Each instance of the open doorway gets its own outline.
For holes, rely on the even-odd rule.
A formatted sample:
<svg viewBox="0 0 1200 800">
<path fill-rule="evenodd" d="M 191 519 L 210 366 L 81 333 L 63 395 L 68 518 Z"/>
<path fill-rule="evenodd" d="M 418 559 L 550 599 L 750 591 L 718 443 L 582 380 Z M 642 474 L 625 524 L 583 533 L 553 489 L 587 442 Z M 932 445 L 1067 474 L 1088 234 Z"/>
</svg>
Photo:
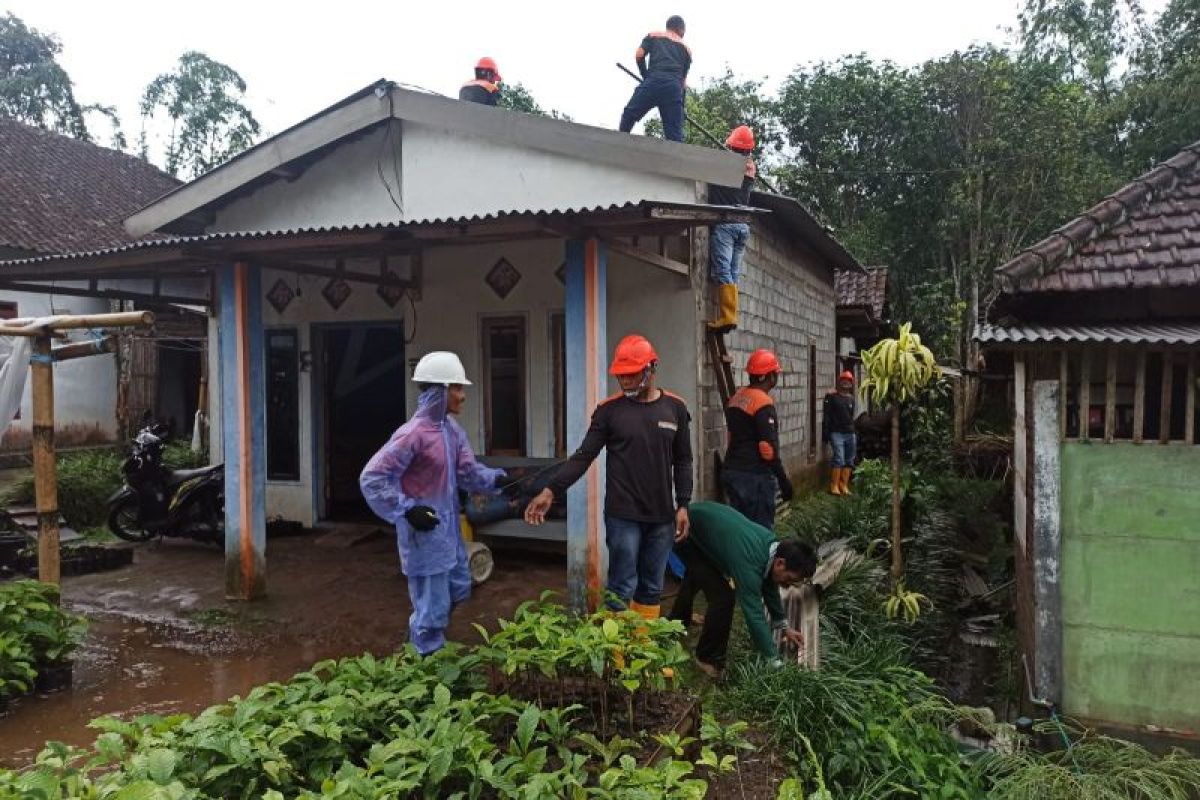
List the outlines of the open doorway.
<svg viewBox="0 0 1200 800">
<path fill-rule="evenodd" d="M 321 406 L 321 468 L 325 518 L 344 520 L 373 518 L 359 490 L 358 478 L 367 461 L 406 419 L 406 378 L 403 326 L 398 322 L 314 327 L 314 347 L 319 366 L 318 401 Z"/>
</svg>

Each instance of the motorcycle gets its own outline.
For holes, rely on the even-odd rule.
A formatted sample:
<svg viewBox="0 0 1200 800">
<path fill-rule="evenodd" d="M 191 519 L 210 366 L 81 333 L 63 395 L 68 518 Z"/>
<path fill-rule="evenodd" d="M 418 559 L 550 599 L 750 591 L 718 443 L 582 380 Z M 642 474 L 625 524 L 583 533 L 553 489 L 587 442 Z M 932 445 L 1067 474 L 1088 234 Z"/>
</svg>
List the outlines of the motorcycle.
<svg viewBox="0 0 1200 800">
<path fill-rule="evenodd" d="M 170 470 L 163 465 L 163 452 L 168 434 L 168 428 L 162 424 L 150 424 L 140 430 L 133 441 L 130 455 L 121 465 L 125 485 L 108 500 L 108 527 L 119 538 L 135 543 L 166 536 L 188 538 L 224 546 L 224 469 L 222 464 L 190 470 Z"/>
</svg>

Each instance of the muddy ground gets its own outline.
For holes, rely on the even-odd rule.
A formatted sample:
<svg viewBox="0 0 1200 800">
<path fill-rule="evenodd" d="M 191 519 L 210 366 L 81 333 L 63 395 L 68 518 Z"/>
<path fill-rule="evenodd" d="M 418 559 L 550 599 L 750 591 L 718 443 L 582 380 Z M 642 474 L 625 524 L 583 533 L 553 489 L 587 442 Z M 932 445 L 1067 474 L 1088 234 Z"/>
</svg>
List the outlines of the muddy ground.
<svg viewBox="0 0 1200 800">
<path fill-rule="evenodd" d="M 405 641 L 410 605 L 391 536 L 361 528 L 269 540 L 267 560 L 268 598 L 250 603 L 226 602 L 223 595 L 222 553 L 211 546 L 172 541 L 137 546 L 134 565 L 117 571 L 63 579 L 64 603 L 91 618 L 92 627 L 77 659 L 74 689 L 60 694 L 21 699 L 0 722 L 0 766 L 17 766 L 29 762 L 48 738 L 83 745 L 96 738 L 86 722 L 103 714 L 193 712 L 269 681 L 286 679 L 321 659 L 393 651 Z M 478 641 L 472 622 L 491 628 L 521 602 L 538 596 L 545 588 L 565 592 L 565 558 L 560 554 L 497 547 L 495 572 L 454 615 L 449 635 L 453 640 Z"/>
</svg>

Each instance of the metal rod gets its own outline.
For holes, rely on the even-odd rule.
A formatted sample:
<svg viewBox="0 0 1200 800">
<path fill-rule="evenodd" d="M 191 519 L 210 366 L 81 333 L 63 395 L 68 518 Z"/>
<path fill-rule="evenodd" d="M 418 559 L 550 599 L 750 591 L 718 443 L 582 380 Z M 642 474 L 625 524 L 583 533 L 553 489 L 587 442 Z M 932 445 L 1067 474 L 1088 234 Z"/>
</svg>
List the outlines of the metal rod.
<svg viewBox="0 0 1200 800">
<path fill-rule="evenodd" d="M 730 152 L 735 152 L 715 135 L 698 123 L 685 110 L 683 114 L 686 121 L 717 147 Z M 764 185 L 772 193 L 778 195 L 782 193 L 765 177 L 758 175 L 755 179 Z M 643 79 L 620 62 L 616 62 L 616 66 L 636 81 L 642 83 Z"/>
</svg>

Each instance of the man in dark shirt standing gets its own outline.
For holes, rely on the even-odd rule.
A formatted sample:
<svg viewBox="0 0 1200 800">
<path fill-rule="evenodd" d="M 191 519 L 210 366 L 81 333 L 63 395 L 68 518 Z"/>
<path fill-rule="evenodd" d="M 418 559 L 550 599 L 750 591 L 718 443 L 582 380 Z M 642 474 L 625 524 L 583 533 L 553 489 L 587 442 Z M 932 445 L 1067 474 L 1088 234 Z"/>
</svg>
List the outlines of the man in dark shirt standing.
<svg viewBox="0 0 1200 800">
<path fill-rule="evenodd" d="M 677 142 L 684 141 L 684 97 L 687 77 L 692 58 L 690 49 L 682 42 L 686 27 L 681 16 L 675 15 L 667 19 L 665 31 L 648 33 L 634 55 L 642 79 L 624 109 L 619 126 L 620 131 L 627 132 L 655 106 L 659 109 L 665 138 Z"/>
<path fill-rule="evenodd" d="M 541 525 L 555 498 L 562 498 L 569 487 L 583 475 L 603 448 L 608 452 L 605 506 L 606 541 L 609 559 L 607 589 L 615 598 L 614 607 L 627 607 L 648 619 L 658 618 L 664 574 L 673 543 L 686 540 L 689 530 L 687 507 L 693 491 L 690 415 L 684 400 L 655 386 L 657 356 L 648 340 L 637 334 L 625 337 L 618 345 L 609 372 L 616 377 L 622 391 L 598 405 L 583 442 L 545 489 L 532 500 L 524 513 L 528 524 Z"/>
<path fill-rule="evenodd" d="M 724 223 L 711 226 L 709 244 L 710 278 L 717 286 L 721 316 L 708 324 L 716 331 L 726 333 L 737 327 L 738 299 L 738 282 L 740 277 L 742 257 L 750 236 L 749 224 L 741 223 Z M 746 157 L 744 175 L 740 187 L 729 187 L 709 184 L 708 203 L 712 205 L 749 206 L 751 188 L 756 177 L 756 165 L 752 158 L 755 142 L 753 131 L 748 126 L 742 125 L 733 129 L 726 141 L 726 145 L 730 150 Z"/>
<path fill-rule="evenodd" d="M 856 457 L 856 434 L 855 430 L 856 408 L 854 395 L 855 379 L 851 371 L 843 371 L 839 376 L 836 390 L 826 395 L 823 405 L 823 441 L 831 446 L 832 454 L 830 493 L 837 495 L 850 495 L 849 484 Z"/>
<path fill-rule="evenodd" d="M 769 350 L 759 349 L 750 356 L 746 366 L 750 384 L 738 390 L 729 400 L 725 412 L 729 440 L 721 474 L 722 486 L 729 503 L 750 520 L 768 529 L 774 526 L 776 484 L 784 501 L 790 501 L 793 495 L 793 487 L 780 458 L 777 414 L 770 393 L 777 383 L 782 368 L 775 354 Z"/>
<path fill-rule="evenodd" d="M 491 106 L 496 106 L 499 102 L 501 77 L 495 60 L 489 57 L 483 57 L 477 63 L 475 69 L 475 78 L 462 86 L 459 93 L 460 100 Z"/>
</svg>

